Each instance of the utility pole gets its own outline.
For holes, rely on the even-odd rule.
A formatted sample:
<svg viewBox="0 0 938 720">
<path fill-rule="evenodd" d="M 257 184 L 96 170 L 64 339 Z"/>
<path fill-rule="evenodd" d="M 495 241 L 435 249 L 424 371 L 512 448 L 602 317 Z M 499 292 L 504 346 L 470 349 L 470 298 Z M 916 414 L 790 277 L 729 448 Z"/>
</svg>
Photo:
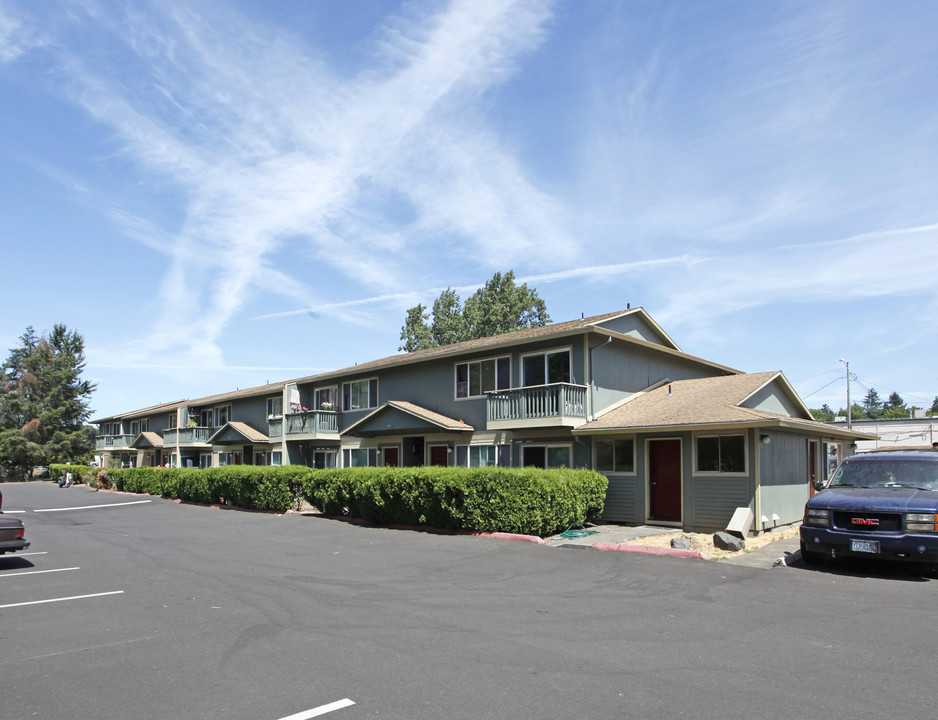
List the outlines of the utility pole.
<svg viewBox="0 0 938 720">
<path fill-rule="evenodd" d="M 850 380 L 849 361 L 839 357 L 839 361 L 844 363 L 846 368 L 847 392 L 847 428 L 848 430 L 852 429 L 852 413 L 850 387 Z"/>
</svg>

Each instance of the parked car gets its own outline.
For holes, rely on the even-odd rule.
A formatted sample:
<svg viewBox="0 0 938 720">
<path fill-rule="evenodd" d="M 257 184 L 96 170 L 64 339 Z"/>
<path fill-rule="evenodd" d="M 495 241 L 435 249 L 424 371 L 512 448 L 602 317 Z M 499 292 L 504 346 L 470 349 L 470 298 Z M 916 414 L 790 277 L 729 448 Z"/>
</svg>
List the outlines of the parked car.
<svg viewBox="0 0 938 720">
<path fill-rule="evenodd" d="M 31 543 L 25 539 L 25 530 L 22 521 L 18 519 L 11 518 L 3 514 L 2 509 L 2 492 L 0 492 L 0 555 L 10 552 L 27 548 Z"/>
<path fill-rule="evenodd" d="M 855 557 L 934 564 L 938 562 L 938 452 L 927 451 L 877 452 L 856 455 L 844 460 L 821 491 L 807 501 L 800 533 L 802 558 L 807 563 L 817 563 L 836 558 Z"/>
</svg>

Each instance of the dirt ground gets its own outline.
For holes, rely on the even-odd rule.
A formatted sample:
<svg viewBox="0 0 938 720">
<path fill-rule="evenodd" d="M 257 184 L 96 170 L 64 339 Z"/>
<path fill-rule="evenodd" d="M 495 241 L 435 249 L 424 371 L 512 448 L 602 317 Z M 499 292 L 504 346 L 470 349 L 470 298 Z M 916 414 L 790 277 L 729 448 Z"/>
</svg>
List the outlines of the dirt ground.
<svg viewBox="0 0 938 720">
<path fill-rule="evenodd" d="M 745 540 L 745 549 L 739 552 L 731 552 L 716 548 L 713 543 L 713 534 L 693 533 L 678 531 L 630 540 L 627 544 L 657 547 L 670 547 L 671 539 L 683 536 L 691 539 L 691 549 L 706 554 L 709 558 L 714 560 L 738 556 L 779 540 L 796 537 L 799 531 L 798 527 L 790 527 L 756 537 L 750 537 Z"/>
</svg>

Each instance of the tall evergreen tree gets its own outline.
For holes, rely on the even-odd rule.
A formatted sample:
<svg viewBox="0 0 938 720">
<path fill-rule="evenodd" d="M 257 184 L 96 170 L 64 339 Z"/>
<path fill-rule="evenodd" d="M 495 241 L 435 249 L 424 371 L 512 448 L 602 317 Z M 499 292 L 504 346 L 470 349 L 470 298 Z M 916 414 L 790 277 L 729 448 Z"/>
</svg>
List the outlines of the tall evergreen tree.
<svg viewBox="0 0 938 720">
<path fill-rule="evenodd" d="M 85 366 L 84 342 L 80 333 L 68 331 L 64 325 L 56 324 L 49 335 L 38 337 L 30 326 L 20 339 L 21 345 L 11 351 L 2 368 L 2 386 L 0 390 L 0 466 L 15 477 L 30 474 L 33 466 L 72 460 L 86 453 L 88 435 L 83 425 L 89 416 L 89 401 L 95 385 L 80 378 Z"/>
<path fill-rule="evenodd" d="M 513 270 L 503 274 L 497 273 L 461 306 L 459 296 L 449 287 L 433 303 L 432 321 L 423 304 L 409 309 L 401 334 L 402 345 L 398 349 L 410 352 L 421 349 L 487 337 L 525 328 L 543 326 L 550 322 L 544 301 L 525 284 L 516 285 Z"/>
</svg>

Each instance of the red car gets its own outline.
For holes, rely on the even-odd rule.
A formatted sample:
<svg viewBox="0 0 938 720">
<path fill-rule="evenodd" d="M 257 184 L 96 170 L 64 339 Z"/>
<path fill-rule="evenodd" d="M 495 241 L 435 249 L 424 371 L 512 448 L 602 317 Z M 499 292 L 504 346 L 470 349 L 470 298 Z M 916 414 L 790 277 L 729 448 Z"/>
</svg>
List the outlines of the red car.
<svg viewBox="0 0 938 720">
<path fill-rule="evenodd" d="M 24 526 L 21 520 L 8 517 L 2 514 L 2 492 L 0 492 L 0 555 L 29 547 L 30 543 L 25 537 L 25 531 Z"/>
</svg>

